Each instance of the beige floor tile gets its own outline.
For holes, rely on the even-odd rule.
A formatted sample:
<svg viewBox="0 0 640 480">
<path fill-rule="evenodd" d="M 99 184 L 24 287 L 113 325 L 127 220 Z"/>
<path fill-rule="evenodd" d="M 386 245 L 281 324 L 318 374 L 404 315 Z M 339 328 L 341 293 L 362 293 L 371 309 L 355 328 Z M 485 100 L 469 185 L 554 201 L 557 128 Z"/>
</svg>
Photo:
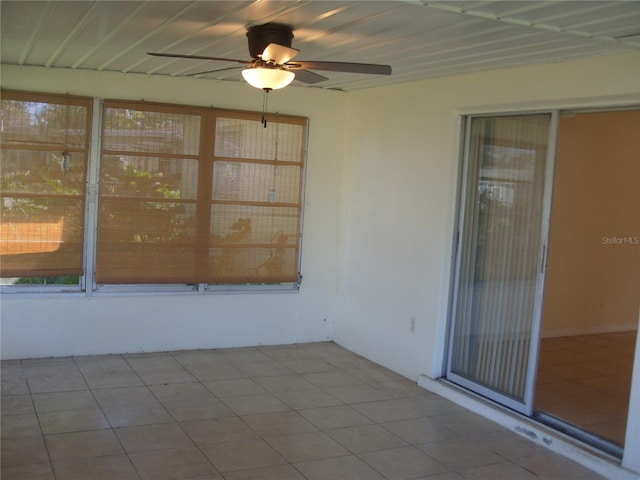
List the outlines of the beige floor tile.
<svg viewBox="0 0 640 480">
<path fill-rule="evenodd" d="M 333 372 L 337 371 L 337 368 L 326 361 L 317 358 L 315 359 L 301 359 L 285 361 L 283 363 L 286 367 L 299 374 L 304 374 L 328 372 Z"/>
<path fill-rule="evenodd" d="M 351 452 L 356 454 L 408 446 L 408 443 L 379 425 L 366 425 L 326 431 L 327 435 L 334 439 Z"/>
<path fill-rule="evenodd" d="M 286 435 L 317 431 L 317 428 L 309 422 L 297 412 L 280 412 L 275 413 L 245 416 L 241 418 L 252 430 L 263 436 Z"/>
<path fill-rule="evenodd" d="M 236 415 L 248 415 L 266 413 L 280 412 L 290 410 L 288 406 L 272 394 L 261 394 L 257 395 L 250 395 L 226 397 L 221 399 Z"/>
<path fill-rule="evenodd" d="M 415 383 L 408 380 L 398 381 L 381 382 L 376 384 L 376 388 L 393 398 L 403 399 L 423 395 L 427 392 Z"/>
<path fill-rule="evenodd" d="M 194 447 L 193 448 L 167 449 L 157 451 L 141 452 L 129 454 L 131 461 L 134 465 L 142 480 L 169 480 L 187 478 L 206 475 L 210 476 L 218 474 L 216 470 L 198 448 Z"/>
<path fill-rule="evenodd" d="M 90 390 L 82 390 L 81 391 L 63 392 L 36 394 L 32 394 L 33 402 L 38 413 L 49 412 L 65 410 L 96 408 L 99 406 Z"/>
<path fill-rule="evenodd" d="M 112 430 L 96 430 L 98 431 L 77 432 L 46 435 L 45 438 L 51 460 L 55 462 L 60 461 L 75 460 L 83 458 L 112 455 L 116 455 L 124 453 L 120 443 L 116 437 Z"/>
<path fill-rule="evenodd" d="M 421 395 L 400 399 L 400 401 L 416 410 L 425 416 L 434 416 L 457 413 L 465 411 L 465 409 L 453 402 L 428 392 L 425 392 Z"/>
<path fill-rule="evenodd" d="M 3 469 L 7 467 L 34 464 L 45 462 L 50 462 L 45 443 L 41 435 L 36 436 L 22 437 L 8 437 L 1 440 L 0 457 Z"/>
<path fill-rule="evenodd" d="M 450 469 L 459 471 L 468 468 L 504 462 L 504 458 L 494 453 L 478 443 L 462 440 L 446 440 L 444 441 L 432 442 L 418 446 L 419 449 L 446 466 Z"/>
<path fill-rule="evenodd" d="M 377 423 L 389 422 L 415 418 L 420 418 L 422 414 L 408 405 L 397 400 L 386 400 L 382 401 L 366 403 L 353 405 L 354 408 L 367 417 Z"/>
<path fill-rule="evenodd" d="M 3 396 L 1 403 L 1 413 L 3 416 L 8 415 L 31 414 L 35 413 L 34 402 L 30 395 L 13 395 L 9 396 Z"/>
<path fill-rule="evenodd" d="M 107 419 L 112 427 L 120 427 L 157 424 L 166 423 L 173 423 L 174 419 L 162 405 L 158 404 L 135 404 L 131 405 L 123 405 L 108 407 L 104 407 L 103 411 Z"/>
<path fill-rule="evenodd" d="M 372 421 L 350 406 L 343 405 L 338 406 L 322 407 L 313 409 L 301 410 L 300 413 L 309 421 L 322 430 L 336 429 L 337 428 L 364 425 L 373 423 Z"/>
<path fill-rule="evenodd" d="M 293 467 L 289 465 L 278 465 L 276 466 L 268 467 L 232 472 L 225 474 L 225 480 L 308 480 Z"/>
<path fill-rule="evenodd" d="M 459 439 L 460 435 L 431 418 L 422 418 L 418 419 L 413 419 L 390 422 L 382 424 L 383 427 L 411 444 L 422 444 L 430 442 L 434 442 Z"/>
<path fill-rule="evenodd" d="M 331 372 L 312 373 L 301 375 L 307 380 L 318 387 L 324 388 L 331 387 L 340 387 L 351 386 L 363 383 L 362 381 L 350 375 L 340 371 Z"/>
<path fill-rule="evenodd" d="M 92 391 L 93 395 L 101 407 L 106 407 L 125 406 L 145 404 L 158 403 L 158 401 L 147 386 L 134 386 L 132 387 L 122 387 L 116 388 L 94 389 Z"/>
<path fill-rule="evenodd" d="M 21 360 L 21 363 L 25 369 L 29 368 L 29 367 L 38 365 L 55 367 L 57 365 L 61 365 L 65 364 L 70 365 L 74 364 L 73 357 L 69 356 L 63 357 L 55 357 L 33 358 L 25 359 Z"/>
<path fill-rule="evenodd" d="M 291 375 L 296 373 L 285 365 L 279 362 L 273 361 L 272 362 L 242 363 L 237 366 L 237 369 L 247 376 L 252 377 L 279 376 L 282 375 Z"/>
<path fill-rule="evenodd" d="M 80 374 L 80 372 L 76 365 L 70 358 L 64 361 L 60 361 L 42 362 L 38 363 L 34 362 L 30 363 L 26 362 L 23 366 L 23 370 L 27 378 L 37 377 L 68 376 L 76 376 Z"/>
<path fill-rule="evenodd" d="M 403 377 L 401 377 L 386 369 L 381 368 L 377 366 L 370 366 L 369 368 L 365 368 L 352 370 L 347 370 L 347 372 L 367 383 L 373 384 L 380 383 L 384 383 L 390 381 L 394 381 Z"/>
<path fill-rule="evenodd" d="M 444 473 L 433 475 L 426 476 L 413 479 L 411 480 L 462 480 L 465 478 L 461 474 L 454 472 L 447 472 Z M 492 479 L 486 479 L 489 480 L 494 480 Z"/>
<path fill-rule="evenodd" d="M 137 373 L 138 375 L 146 385 L 158 385 L 170 383 L 184 383 L 195 382 L 196 378 L 184 369 L 180 371 L 162 371 L 140 372 Z"/>
<path fill-rule="evenodd" d="M 473 440 L 493 452 L 507 459 L 514 460 L 525 457 L 534 455 L 547 450 L 542 446 L 534 443 L 524 437 L 507 430 L 483 433 L 469 437 L 465 437 L 465 439 Z"/>
<path fill-rule="evenodd" d="M 119 355 L 98 355 L 96 356 L 88 356 L 74 357 L 74 360 L 80 372 L 84 374 L 117 373 L 131 373 L 133 368 Z"/>
<path fill-rule="evenodd" d="M 4 379 L 26 379 L 26 374 L 21 360 L 2 360 L 0 363 L 0 376 Z"/>
<path fill-rule="evenodd" d="M 549 451 L 432 393 L 427 392 L 412 382 L 330 342 L 313 344 L 217 350 L 184 351 L 7 361 L 2 361 L 2 479 L 51 480 L 90 479 L 258 480 L 404 479 L 457 480 L 464 478 L 553 478 L 553 472 L 563 472 L 569 479 L 598 477 Z M 602 428 L 613 433 L 626 417 L 628 399 L 613 394 L 631 372 L 624 363 L 604 366 L 610 355 L 595 354 L 593 345 L 613 344 L 613 336 L 596 339 L 586 336 L 563 346 L 558 342 L 544 350 L 554 352 L 551 364 L 559 367 L 562 375 L 580 370 L 576 361 L 590 348 L 579 387 L 598 394 L 587 402 L 596 414 L 591 415 L 569 404 L 569 413 L 584 412 L 584 422 L 602 420 Z M 632 355 L 634 344 L 617 343 L 619 353 Z M 559 380 L 563 376 L 550 372 L 547 385 Z"/>
<path fill-rule="evenodd" d="M 293 360 L 298 360 L 315 359 L 316 356 L 308 351 L 301 345 L 289 345 L 285 346 L 272 346 L 260 347 L 260 351 L 274 360 L 281 362 Z"/>
<path fill-rule="evenodd" d="M 201 366 L 203 365 L 188 366 L 187 369 L 189 373 L 199 381 L 208 381 L 243 378 L 247 376 L 243 372 L 233 365 L 222 364 L 211 366 L 207 365 Z"/>
<path fill-rule="evenodd" d="M 221 357 L 218 351 L 214 350 L 185 350 L 181 351 L 171 352 L 171 356 L 179 363 L 184 366 L 195 365 L 215 365 L 229 363 Z"/>
<path fill-rule="evenodd" d="M 85 380 L 79 373 L 75 375 L 63 376 L 54 376 L 32 377 L 27 379 L 29 389 L 32 394 L 38 393 L 59 392 L 67 391 L 84 390 L 89 389 Z"/>
<path fill-rule="evenodd" d="M 440 473 L 448 472 L 448 468 L 414 447 L 405 447 L 395 449 L 387 450 L 359 455 L 359 457 L 377 471 L 390 479 L 411 479 L 422 476 L 434 475 Z"/>
<path fill-rule="evenodd" d="M 96 408 L 90 409 L 84 409 L 66 410 L 50 412 L 44 412 L 39 414 L 40 425 L 43 433 L 47 434 L 84 431 L 105 429 L 111 426 L 100 409 Z"/>
<path fill-rule="evenodd" d="M 314 390 L 316 387 L 299 375 L 278 375 L 280 376 L 261 377 L 256 379 L 256 382 L 268 391 L 272 393 L 277 393 L 301 390 L 307 390 L 309 389 Z"/>
<path fill-rule="evenodd" d="M 231 396 L 237 396 L 261 394 L 265 394 L 268 392 L 254 381 L 254 380 L 246 378 L 241 378 L 239 379 L 232 379 L 203 382 L 203 385 L 208 389 L 216 396 L 220 398 Z"/>
<path fill-rule="evenodd" d="M 40 427 L 36 413 L 26 413 L 28 414 L 8 415 L 2 415 L 1 422 L 1 435 L 3 440 L 9 437 L 15 438 L 20 437 L 40 435 Z"/>
<path fill-rule="evenodd" d="M 51 465 L 48 463 L 43 463 L 15 466 L 2 466 L 0 476 L 4 480 L 55 480 Z"/>
<path fill-rule="evenodd" d="M 566 480 L 603 480 L 605 478 L 572 461 L 563 458 L 549 451 L 546 451 L 541 453 L 519 459 L 517 463 L 537 476 L 550 479 L 555 478 Z"/>
<path fill-rule="evenodd" d="M 504 431 L 503 427 L 481 416 L 471 412 L 462 412 L 432 417 L 435 422 L 439 423 L 446 428 L 454 431 L 459 434 L 464 436 L 499 431 Z"/>
<path fill-rule="evenodd" d="M 310 343 L 303 346 L 305 350 L 321 358 L 329 359 L 342 357 L 357 358 L 363 358 L 332 342 L 320 342 L 318 343 Z"/>
<path fill-rule="evenodd" d="M 308 480 L 384 480 L 384 477 L 374 470 L 368 465 L 354 456 L 346 456 L 299 463 L 296 464 L 296 468 L 300 470 Z"/>
<path fill-rule="evenodd" d="M 356 385 L 332 387 L 326 388 L 326 391 L 331 395 L 347 404 L 351 404 L 369 402 L 374 402 L 384 400 L 391 399 L 391 396 L 379 389 L 367 384 L 362 384 L 360 385 Z"/>
<path fill-rule="evenodd" d="M 324 359 L 329 363 L 340 369 L 350 373 L 353 369 L 353 374 L 362 369 L 372 368 L 376 365 L 372 362 L 356 355 L 331 356 L 329 355 Z"/>
<path fill-rule="evenodd" d="M 202 400 L 193 400 L 189 401 L 179 400 L 161 402 L 164 406 L 177 421 L 182 421 L 212 418 L 219 418 L 233 416 L 233 412 L 222 402 L 218 399 L 213 397 Z"/>
<path fill-rule="evenodd" d="M 209 399 L 214 398 L 210 391 L 208 390 L 201 384 L 196 382 L 186 383 L 159 385 L 148 386 L 151 391 L 160 402 L 177 401 L 201 401 L 204 399 Z"/>
<path fill-rule="evenodd" d="M 3 397 L 11 395 L 28 395 L 30 391 L 26 378 L 6 378 L 2 377 L 1 384 L 0 393 Z"/>
<path fill-rule="evenodd" d="M 168 352 L 155 352 L 157 353 L 152 353 L 140 355 L 135 354 L 126 356 L 126 361 L 135 371 L 140 372 L 165 371 L 179 370 L 183 366 Z"/>
<path fill-rule="evenodd" d="M 206 444 L 231 442 L 244 440 L 257 439 L 258 435 L 250 428 L 239 417 L 226 417 L 228 418 L 196 420 L 183 422 L 181 424 L 183 428 L 192 440 L 199 446 Z"/>
<path fill-rule="evenodd" d="M 271 361 L 272 359 L 256 348 L 249 347 L 247 348 L 231 348 L 218 350 L 220 357 L 230 363 L 236 365 L 244 363 L 254 363 L 263 362 L 265 363 Z"/>
<path fill-rule="evenodd" d="M 341 405 L 343 402 L 331 395 L 319 389 L 308 389 L 306 390 L 301 390 L 276 393 L 274 395 L 290 407 L 297 410 L 331 406 Z"/>
<path fill-rule="evenodd" d="M 162 424 L 158 425 L 139 426 L 119 428 L 115 429 L 118 438 L 124 447 L 127 453 L 145 451 L 187 447 L 192 447 L 193 443 L 178 424 Z"/>
<path fill-rule="evenodd" d="M 120 373 L 118 372 L 107 372 L 105 373 L 93 373 L 85 374 L 84 377 L 87 383 L 91 389 L 103 388 L 126 387 L 143 385 L 143 382 L 135 372 Z"/>
<path fill-rule="evenodd" d="M 323 432 L 309 432 L 298 434 L 267 437 L 266 441 L 288 461 L 293 463 L 325 458 L 348 455 L 349 453 L 346 449 Z"/>
<path fill-rule="evenodd" d="M 240 470 L 245 470 L 278 465 L 287 464 L 286 460 L 271 447 L 263 439 L 253 439 L 249 440 L 202 445 L 200 448 L 219 471 L 223 473 Z"/>
<path fill-rule="evenodd" d="M 506 462 L 470 468 L 460 472 L 463 478 L 470 480 L 540 480 L 538 476 L 525 469 L 518 465 Z M 558 480 L 568 480 L 561 477 L 554 477 Z"/>
<path fill-rule="evenodd" d="M 58 462 L 54 462 L 53 466 L 58 480 L 112 480 L 116 479 L 121 480 L 139 480 L 139 477 L 129 459 L 126 455 L 114 455 L 82 459 L 77 459 Z"/>
</svg>

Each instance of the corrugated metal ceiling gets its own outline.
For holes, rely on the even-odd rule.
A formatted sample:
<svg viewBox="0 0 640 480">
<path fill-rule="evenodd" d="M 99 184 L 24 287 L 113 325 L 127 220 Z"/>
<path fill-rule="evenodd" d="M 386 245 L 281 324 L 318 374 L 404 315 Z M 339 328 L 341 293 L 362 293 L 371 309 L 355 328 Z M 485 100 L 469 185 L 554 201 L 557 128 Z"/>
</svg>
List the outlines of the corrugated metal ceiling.
<svg viewBox="0 0 640 480">
<path fill-rule="evenodd" d="M 272 22 L 288 24 L 294 28 L 293 46 L 301 51 L 296 59 L 390 64 L 394 70 L 391 76 L 322 72 L 329 80 L 307 87 L 351 90 L 452 74 L 610 54 L 640 49 L 640 1 L 424 1 L 184 1 L 20 1 L 2 0 L 1 5 L 1 64 L 182 76 L 205 70 L 239 66 L 235 63 L 153 58 L 147 55 L 148 51 L 202 55 L 250 60 L 245 33 L 248 26 Z M 232 81 L 243 81 L 239 68 L 200 76 Z"/>
</svg>

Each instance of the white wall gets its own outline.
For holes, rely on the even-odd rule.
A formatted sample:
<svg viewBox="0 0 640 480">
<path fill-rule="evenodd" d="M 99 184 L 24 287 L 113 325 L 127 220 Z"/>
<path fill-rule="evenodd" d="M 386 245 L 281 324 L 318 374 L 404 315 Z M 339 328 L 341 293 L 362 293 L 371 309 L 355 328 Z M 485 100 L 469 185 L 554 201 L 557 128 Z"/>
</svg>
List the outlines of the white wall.
<svg viewBox="0 0 640 480">
<path fill-rule="evenodd" d="M 304 278 L 299 293 L 145 296 L 20 298 L 4 296 L 0 299 L 1 327 L 1 354 L 3 359 L 18 358 L 199 348 L 211 348 L 318 341 L 332 339 L 338 266 L 338 219 L 341 206 L 340 183 L 344 149 L 345 93 L 291 87 L 269 93 L 269 111 L 310 117 L 302 271 Z M 102 98 L 130 99 L 259 111 L 262 107 L 262 92 L 243 84 L 180 78 L 61 70 L 27 67 L 2 66 L 2 88 L 92 96 Z"/>
<path fill-rule="evenodd" d="M 548 108 L 624 105 L 640 103 L 640 56 L 636 53 L 570 62 L 524 67 L 435 79 L 349 93 L 349 100 L 346 162 L 343 180 L 341 271 L 335 338 L 337 342 L 414 380 L 422 373 L 435 378 L 441 373 L 450 280 L 452 243 L 459 164 L 460 114 L 533 110 Z M 410 332 L 410 317 L 416 318 L 415 333 Z"/>
<path fill-rule="evenodd" d="M 459 117 L 464 114 L 563 108 L 597 107 L 640 104 L 640 55 L 636 53 L 435 79 L 355 92 L 349 95 L 347 142 L 342 186 L 340 278 L 334 338 L 341 345 L 414 380 L 421 374 L 434 378 L 441 376 L 444 355 L 459 166 Z M 627 437 L 622 465 L 639 473 L 640 437 Z M 636 351 L 635 377 L 629 405 L 640 405 L 640 357 Z M 638 409 L 633 407 L 628 422 L 638 422 Z M 410 331 L 411 316 L 415 318 L 415 333 Z M 637 432 L 637 425 L 630 425 L 629 432 Z"/>
</svg>

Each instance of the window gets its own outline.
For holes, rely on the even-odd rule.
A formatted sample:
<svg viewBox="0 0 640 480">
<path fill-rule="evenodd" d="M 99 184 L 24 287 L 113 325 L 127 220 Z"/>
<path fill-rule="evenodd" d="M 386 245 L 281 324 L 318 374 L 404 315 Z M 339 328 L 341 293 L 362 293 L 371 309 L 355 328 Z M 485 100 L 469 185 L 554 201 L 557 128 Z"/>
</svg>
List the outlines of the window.
<svg viewBox="0 0 640 480">
<path fill-rule="evenodd" d="M 2 128 L 0 264 L 0 285 L 30 284 L 35 292 L 44 284 L 74 284 L 79 291 L 81 278 L 88 292 L 118 289 L 196 290 L 203 293 L 212 285 L 252 285 L 297 286 L 299 279 L 303 179 L 307 118 L 272 114 L 266 127 L 261 114 L 184 106 L 106 100 L 102 109 L 94 108 L 94 100 L 87 98 L 2 91 Z M 102 137 L 91 136 L 91 125 L 101 125 Z"/>
<path fill-rule="evenodd" d="M 92 100 L 78 97 L 30 94 L 3 90 L 2 95 L 0 187 L 0 276 L 3 284 L 79 284 L 79 277 L 83 275 L 85 192 L 92 113 Z"/>
<path fill-rule="evenodd" d="M 172 283 L 207 284 L 294 283 L 298 281 L 301 224 L 303 163 L 306 134 L 306 118 L 271 115 L 266 129 L 259 114 L 130 102 L 106 101 L 104 109 L 96 259 L 96 283 L 101 284 L 141 284 Z"/>
</svg>

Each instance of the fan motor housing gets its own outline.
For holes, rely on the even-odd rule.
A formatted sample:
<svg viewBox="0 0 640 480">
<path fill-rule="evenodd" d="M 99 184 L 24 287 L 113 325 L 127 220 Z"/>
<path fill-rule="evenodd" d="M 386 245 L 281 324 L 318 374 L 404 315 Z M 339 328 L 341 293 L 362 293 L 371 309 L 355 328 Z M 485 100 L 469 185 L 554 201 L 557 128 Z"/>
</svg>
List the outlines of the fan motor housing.
<svg viewBox="0 0 640 480">
<path fill-rule="evenodd" d="M 250 27 L 247 32 L 249 51 L 252 58 L 258 58 L 269 44 L 273 43 L 287 47 L 291 47 L 292 41 L 294 37 L 291 26 L 275 23 L 267 23 L 267 24 Z"/>
</svg>

